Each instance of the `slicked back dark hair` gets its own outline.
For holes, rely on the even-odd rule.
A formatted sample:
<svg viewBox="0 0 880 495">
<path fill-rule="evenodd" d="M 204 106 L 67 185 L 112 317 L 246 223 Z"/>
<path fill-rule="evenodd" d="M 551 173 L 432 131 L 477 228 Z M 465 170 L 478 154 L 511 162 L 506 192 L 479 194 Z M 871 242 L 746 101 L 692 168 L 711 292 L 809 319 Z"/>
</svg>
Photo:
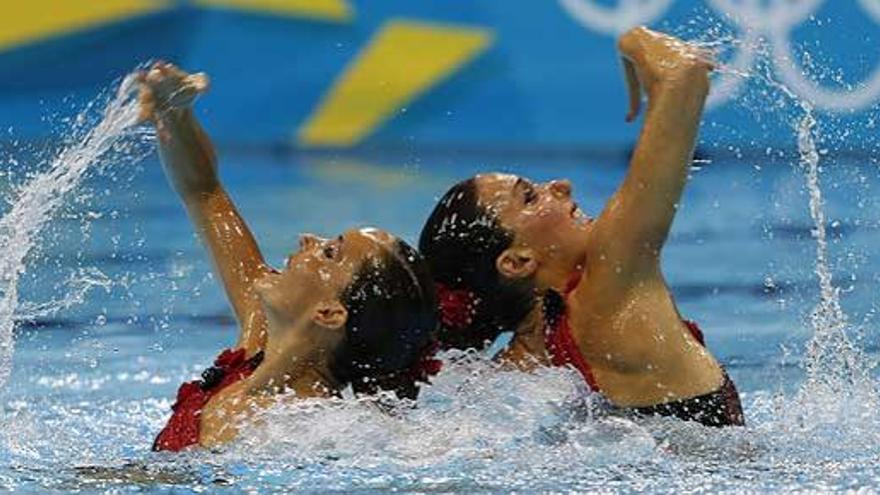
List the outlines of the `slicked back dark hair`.
<svg viewBox="0 0 880 495">
<path fill-rule="evenodd" d="M 368 258 L 359 268 L 341 295 L 341 300 L 348 312 L 344 340 L 331 358 L 330 371 L 340 383 L 350 383 L 357 394 L 370 394 L 383 390 L 394 391 L 399 397 L 414 399 L 418 392 L 418 366 L 421 359 L 433 346 L 437 324 L 437 313 L 434 287 L 425 262 L 421 255 L 402 240 L 396 240 L 390 250 L 377 257 Z"/>
<path fill-rule="evenodd" d="M 512 280 L 501 276 L 496 267 L 496 260 L 503 251 L 510 247 L 514 239 L 513 233 L 503 228 L 495 214 L 479 203 L 476 181 L 472 178 L 455 184 L 440 200 L 431 214 L 421 232 L 419 248 L 427 262 L 435 281 L 449 288 L 471 291 L 476 300 L 468 328 L 440 328 L 438 338 L 443 348 L 482 348 L 505 330 L 513 331 L 537 303 L 534 284 L 527 280 Z"/>
</svg>

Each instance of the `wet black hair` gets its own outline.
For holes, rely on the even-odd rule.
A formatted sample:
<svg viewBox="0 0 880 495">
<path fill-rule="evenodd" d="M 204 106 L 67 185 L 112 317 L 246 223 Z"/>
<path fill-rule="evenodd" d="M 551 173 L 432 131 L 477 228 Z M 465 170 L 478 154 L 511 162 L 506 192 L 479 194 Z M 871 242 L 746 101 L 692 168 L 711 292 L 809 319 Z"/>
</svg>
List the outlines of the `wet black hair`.
<svg viewBox="0 0 880 495">
<path fill-rule="evenodd" d="M 448 190 L 433 210 L 421 232 L 419 248 L 426 260 L 436 283 L 441 284 L 450 289 L 469 291 L 473 296 L 472 316 L 466 328 L 439 328 L 438 337 L 442 348 L 482 348 L 496 339 L 501 332 L 514 330 L 539 301 L 533 282 L 524 279 L 514 280 L 502 276 L 497 270 L 496 260 L 503 251 L 510 247 L 514 239 L 513 233 L 501 226 L 496 214 L 480 204 L 475 179 L 471 178 L 458 183 Z"/>
<path fill-rule="evenodd" d="M 348 311 L 344 340 L 330 358 L 330 370 L 336 380 L 342 383 L 350 383 L 357 394 L 372 394 L 382 390 L 394 391 L 400 398 L 414 399 L 418 394 L 419 367 L 421 359 L 433 349 L 437 322 L 437 311 L 434 288 L 425 261 L 417 251 L 400 239 L 395 241 L 391 249 L 378 256 L 369 258 L 358 268 L 351 282 L 342 292 L 341 301 Z"/>
</svg>

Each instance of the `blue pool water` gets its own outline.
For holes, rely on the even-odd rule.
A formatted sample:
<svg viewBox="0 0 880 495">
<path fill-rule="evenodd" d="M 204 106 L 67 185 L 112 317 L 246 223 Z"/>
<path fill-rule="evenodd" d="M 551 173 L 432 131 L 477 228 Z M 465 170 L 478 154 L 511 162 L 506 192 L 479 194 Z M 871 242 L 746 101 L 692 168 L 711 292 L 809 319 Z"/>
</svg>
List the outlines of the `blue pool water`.
<svg viewBox="0 0 880 495">
<path fill-rule="evenodd" d="M 27 491 L 267 492 L 302 491 L 610 491 L 629 492 L 842 490 L 880 484 L 880 409 L 873 381 L 835 377 L 830 387 L 804 387 L 803 349 L 814 332 L 809 316 L 819 299 L 815 246 L 804 180 L 795 155 L 708 159 L 695 169 L 663 258 L 665 272 L 683 314 L 702 323 L 711 350 L 723 361 L 742 392 L 749 427 L 719 431 L 670 420 L 633 421 L 604 416 L 572 372 L 547 369 L 531 375 L 495 369 L 484 356 L 474 356 L 446 369 L 421 395 L 416 406 L 391 415 L 357 400 L 308 401 L 268 411 L 239 441 L 220 452 L 150 453 L 150 443 L 167 418 L 178 384 L 195 376 L 235 339 L 235 325 L 179 202 L 166 184 L 154 154 L 136 166 L 127 161 L 87 176 L 40 234 L 21 280 L 12 374 L 1 395 L 0 488 Z M 397 153 L 365 157 L 249 153 L 221 151 L 221 175 L 262 245 L 268 260 L 278 262 L 295 246 L 300 231 L 330 235 L 352 226 L 377 224 L 415 242 L 422 222 L 439 195 L 455 181 L 481 171 L 499 170 L 524 174 L 538 180 L 568 176 L 584 210 L 595 214 L 625 173 L 625 157 Z M 874 313 L 880 274 L 880 213 L 876 200 L 880 177 L 873 160 L 837 157 L 823 151 L 823 179 L 832 269 L 849 322 L 847 330 L 873 364 L 880 344 Z M 25 171 L 7 164 L 2 189 L 26 179 Z"/>
</svg>

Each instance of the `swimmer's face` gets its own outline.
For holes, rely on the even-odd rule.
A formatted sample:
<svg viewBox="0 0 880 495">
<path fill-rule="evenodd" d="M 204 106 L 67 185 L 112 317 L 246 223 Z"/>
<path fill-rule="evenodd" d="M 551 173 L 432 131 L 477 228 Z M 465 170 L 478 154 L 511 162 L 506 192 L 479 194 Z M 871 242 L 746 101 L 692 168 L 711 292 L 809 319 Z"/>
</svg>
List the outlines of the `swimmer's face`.
<svg viewBox="0 0 880 495">
<path fill-rule="evenodd" d="M 394 236 L 376 229 L 348 230 L 333 239 L 325 239 L 309 234 L 301 236 L 298 250 L 288 257 L 283 270 L 270 272 L 255 283 L 255 290 L 263 303 L 271 322 L 285 326 L 298 323 L 303 318 L 321 317 L 321 312 L 337 310 L 346 313 L 340 302 L 340 295 L 351 282 L 353 277 L 365 262 L 382 259 L 383 255 L 391 249 L 395 241 Z M 332 320 L 344 325 L 346 314 L 340 314 L 341 320 Z"/>
<path fill-rule="evenodd" d="M 475 181 L 479 200 L 482 206 L 493 212 L 497 217 L 502 227 L 514 234 L 514 246 L 531 249 L 535 254 L 540 267 L 552 266 L 569 272 L 581 264 L 585 255 L 586 238 L 592 222 L 571 198 L 572 188 L 568 180 L 556 180 L 544 183 L 534 183 L 525 178 L 507 174 L 488 174 L 476 176 Z"/>
</svg>

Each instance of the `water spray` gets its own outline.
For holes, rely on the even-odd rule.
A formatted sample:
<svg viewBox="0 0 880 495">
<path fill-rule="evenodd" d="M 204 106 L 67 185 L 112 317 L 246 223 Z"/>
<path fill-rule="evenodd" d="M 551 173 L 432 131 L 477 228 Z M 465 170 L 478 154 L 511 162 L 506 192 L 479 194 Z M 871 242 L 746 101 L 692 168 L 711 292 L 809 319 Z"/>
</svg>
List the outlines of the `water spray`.
<svg viewBox="0 0 880 495">
<path fill-rule="evenodd" d="M 20 277 L 26 272 L 28 256 L 38 244 L 42 230 L 56 215 L 71 192 L 78 188 L 89 172 L 101 167 L 103 157 L 122 143 L 138 120 L 137 84 L 135 75 L 128 75 L 121 83 L 114 97 L 105 107 L 102 119 L 79 139 L 63 148 L 51 161 L 46 170 L 33 176 L 16 189 L 11 209 L 0 219 L 0 251 L 3 255 L 0 259 L 0 388 L 5 384 L 11 371 L 11 361 L 14 345 L 13 331 L 20 307 L 18 289 Z M 88 108 L 75 121 L 84 121 Z"/>
</svg>

